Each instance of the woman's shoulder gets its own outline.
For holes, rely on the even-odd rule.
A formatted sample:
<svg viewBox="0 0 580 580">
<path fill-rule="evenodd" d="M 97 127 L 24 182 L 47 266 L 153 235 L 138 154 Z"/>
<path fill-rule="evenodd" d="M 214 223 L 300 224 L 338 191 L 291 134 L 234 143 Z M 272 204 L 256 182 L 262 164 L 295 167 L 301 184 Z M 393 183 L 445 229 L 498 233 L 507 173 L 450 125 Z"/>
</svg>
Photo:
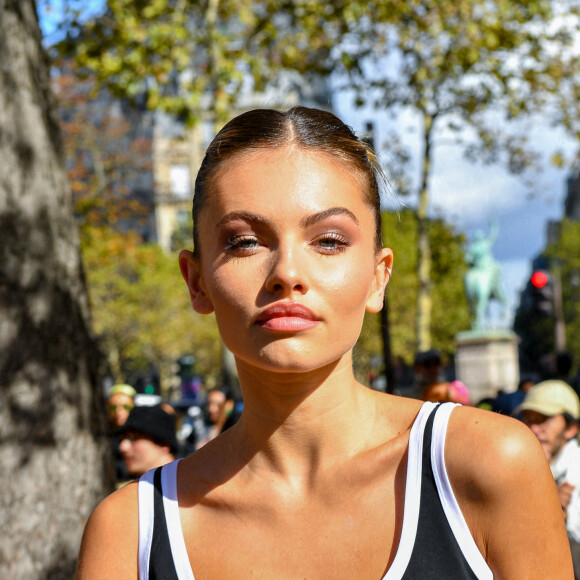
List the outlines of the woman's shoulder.
<svg viewBox="0 0 580 580">
<path fill-rule="evenodd" d="M 451 414 L 446 437 L 445 453 L 453 469 L 455 463 L 470 470 L 480 470 L 490 466 L 495 466 L 493 471 L 501 476 L 501 466 L 506 468 L 515 463 L 522 469 L 529 465 L 535 469 L 538 465 L 544 468 L 547 462 L 537 439 L 528 427 L 518 420 L 485 410 L 469 407 L 458 406 Z"/>
<path fill-rule="evenodd" d="M 115 491 L 103 499 L 96 507 L 91 517 L 107 521 L 110 519 L 123 522 L 138 514 L 138 490 L 139 480 L 134 480 Z"/>
<path fill-rule="evenodd" d="M 515 516 L 523 520 L 522 513 L 531 511 L 542 512 L 554 497 L 555 488 L 549 466 L 538 440 L 528 427 L 518 420 L 485 410 L 459 406 L 451 413 L 445 443 L 445 466 L 457 500 L 476 537 L 487 538 L 493 534 L 501 534 L 502 525 L 506 525 L 506 534 Z"/>
<path fill-rule="evenodd" d="M 109 577 L 138 578 L 137 562 L 138 544 L 138 482 L 134 481 L 114 492 L 101 501 L 90 516 L 84 531 L 75 578 L 85 580 Z"/>
<path fill-rule="evenodd" d="M 484 410 L 458 406 L 451 414 L 445 444 L 445 466 L 456 498 L 471 532 L 482 553 L 495 574 L 504 577 L 550 577 L 554 569 L 569 570 L 569 552 L 564 523 L 554 481 L 547 461 L 538 440 L 528 427 L 515 419 Z"/>
<path fill-rule="evenodd" d="M 448 427 L 445 446 L 446 467 L 452 480 L 458 486 L 463 483 L 472 490 L 477 489 L 486 494 L 500 493 L 506 495 L 513 489 L 514 485 L 522 484 L 530 477 L 536 477 L 549 471 L 547 462 L 538 440 L 528 427 L 518 420 L 485 410 L 469 407 L 457 407 L 451 414 Z"/>
</svg>

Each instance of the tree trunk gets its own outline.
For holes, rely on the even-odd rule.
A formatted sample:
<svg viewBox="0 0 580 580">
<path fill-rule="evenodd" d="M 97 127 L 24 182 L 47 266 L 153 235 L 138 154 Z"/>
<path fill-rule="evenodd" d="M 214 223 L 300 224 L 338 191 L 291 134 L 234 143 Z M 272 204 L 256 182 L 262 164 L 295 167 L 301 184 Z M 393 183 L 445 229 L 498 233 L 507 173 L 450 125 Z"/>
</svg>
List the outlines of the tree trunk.
<svg viewBox="0 0 580 580">
<path fill-rule="evenodd" d="M 0 578 L 54 579 L 71 578 L 84 524 L 92 508 L 107 488 L 111 477 L 107 465 L 108 448 L 103 397 L 98 381 L 99 356 L 89 329 L 88 303 L 81 266 L 76 227 L 63 164 L 63 153 L 58 126 L 52 113 L 48 65 L 42 46 L 34 0 L 0 0 L 0 255 Z"/>
<path fill-rule="evenodd" d="M 431 268 L 431 253 L 427 229 L 428 180 L 430 175 L 431 157 L 431 137 L 434 118 L 425 113 L 423 117 L 424 125 L 424 147 L 423 162 L 417 214 L 418 226 L 418 260 L 417 265 L 419 286 L 418 291 L 416 317 L 416 338 L 417 352 L 425 351 L 431 348 L 431 337 L 432 285 L 430 272 Z"/>
</svg>

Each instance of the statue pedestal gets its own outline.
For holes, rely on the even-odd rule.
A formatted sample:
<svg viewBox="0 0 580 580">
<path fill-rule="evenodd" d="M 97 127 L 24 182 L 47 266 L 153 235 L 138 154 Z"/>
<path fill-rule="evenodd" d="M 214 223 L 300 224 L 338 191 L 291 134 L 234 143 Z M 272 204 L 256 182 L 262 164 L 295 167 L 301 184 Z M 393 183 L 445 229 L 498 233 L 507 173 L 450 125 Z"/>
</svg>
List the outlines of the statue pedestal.
<svg viewBox="0 0 580 580">
<path fill-rule="evenodd" d="M 500 389 L 506 392 L 516 391 L 519 379 L 518 337 L 513 332 L 506 330 L 497 331 L 467 331 L 456 334 L 455 340 L 457 347 L 455 361 L 456 377 L 468 387 L 472 404 L 476 404 L 482 399 L 488 397 L 495 397 Z"/>
</svg>

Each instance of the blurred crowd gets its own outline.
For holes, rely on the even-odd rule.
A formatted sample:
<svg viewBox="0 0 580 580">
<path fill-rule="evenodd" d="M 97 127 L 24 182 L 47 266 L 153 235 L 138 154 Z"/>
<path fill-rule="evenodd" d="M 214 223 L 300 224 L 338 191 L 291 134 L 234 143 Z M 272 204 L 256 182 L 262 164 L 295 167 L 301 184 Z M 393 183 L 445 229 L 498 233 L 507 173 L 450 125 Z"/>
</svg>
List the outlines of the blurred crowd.
<svg viewBox="0 0 580 580">
<path fill-rule="evenodd" d="M 160 397 L 141 397 L 130 384 L 116 384 L 108 391 L 108 410 L 117 487 L 121 487 L 149 470 L 190 454 L 233 425 L 240 417 L 242 405 L 227 388 L 216 388 L 208 391 L 202 401 L 194 403 L 186 402 L 171 403 L 162 401 Z"/>
</svg>

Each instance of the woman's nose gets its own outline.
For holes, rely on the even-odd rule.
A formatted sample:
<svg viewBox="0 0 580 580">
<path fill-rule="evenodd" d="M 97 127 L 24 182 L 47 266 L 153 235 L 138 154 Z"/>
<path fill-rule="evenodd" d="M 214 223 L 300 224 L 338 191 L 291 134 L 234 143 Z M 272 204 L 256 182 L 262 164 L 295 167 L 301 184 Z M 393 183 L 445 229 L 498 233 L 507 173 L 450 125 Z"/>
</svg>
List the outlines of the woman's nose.
<svg viewBox="0 0 580 580">
<path fill-rule="evenodd" d="M 308 291 L 309 285 L 307 281 L 305 260 L 299 247 L 298 248 L 294 245 L 280 245 L 278 249 L 272 254 L 272 261 L 269 274 L 266 283 L 266 289 L 271 293 L 280 293 L 283 295 L 295 292 L 300 294 L 304 294 Z"/>
</svg>

